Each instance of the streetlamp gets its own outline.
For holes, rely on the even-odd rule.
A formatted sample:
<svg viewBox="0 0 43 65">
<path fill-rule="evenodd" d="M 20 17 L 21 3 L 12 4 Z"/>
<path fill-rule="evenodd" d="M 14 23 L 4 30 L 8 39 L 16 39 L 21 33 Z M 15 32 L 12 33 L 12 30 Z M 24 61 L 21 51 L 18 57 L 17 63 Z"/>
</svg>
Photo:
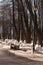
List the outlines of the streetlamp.
<svg viewBox="0 0 43 65">
<path fill-rule="evenodd" d="M 35 45 L 36 41 L 35 36 L 35 23 L 37 23 L 37 16 L 36 12 L 38 9 L 37 5 L 35 4 L 35 0 L 34 1 L 34 20 L 35 18 L 34 23 L 34 34 L 33 45 L 33 54 L 35 50 Z"/>
</svg>

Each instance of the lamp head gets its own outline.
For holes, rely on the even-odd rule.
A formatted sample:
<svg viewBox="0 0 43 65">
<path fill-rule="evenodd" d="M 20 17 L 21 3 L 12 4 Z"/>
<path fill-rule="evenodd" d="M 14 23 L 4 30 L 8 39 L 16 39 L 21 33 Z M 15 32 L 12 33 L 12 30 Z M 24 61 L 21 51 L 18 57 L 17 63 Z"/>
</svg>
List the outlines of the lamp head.
<svg viewBox="0 0 43 65">
<path fill-rule="evenodd" d="M 37 5 L 34 6 L 34 11 L 37 11 L 38 9 Z"/>
</svg>

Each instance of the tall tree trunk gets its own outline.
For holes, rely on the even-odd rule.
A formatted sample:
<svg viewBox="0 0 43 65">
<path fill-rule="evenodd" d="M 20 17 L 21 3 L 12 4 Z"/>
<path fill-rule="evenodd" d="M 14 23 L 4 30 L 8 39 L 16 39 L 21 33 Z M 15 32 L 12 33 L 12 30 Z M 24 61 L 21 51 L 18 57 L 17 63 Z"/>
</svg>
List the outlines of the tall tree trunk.
<svg viewBox="0 0 43 65">
<path fill-rule="evenodd" d="M 17 29 L 15 24 L 15 20 L 14 11 L 14 0 L 12 0 L 13 10 L 13 38 L 17 39 L 16 38 L 17 34 L 18 34 Z"/>
<path fill-rule="evenodd" d="M 41 38 L 42 40 L 42 35 L 39 29 L 38 28 L 37 19 L 36 21 L 35 16 L 32 11 L 32 7 L 30 1 L 26 0 L 25 1 L 27 5 L 27 9 L 28 8 L 30 13 L 32 17 L 33 22 L 35 27 L 36 32 L 39 39 L 41 45 L 42 45 L 42 41 Z"/>
</svg>

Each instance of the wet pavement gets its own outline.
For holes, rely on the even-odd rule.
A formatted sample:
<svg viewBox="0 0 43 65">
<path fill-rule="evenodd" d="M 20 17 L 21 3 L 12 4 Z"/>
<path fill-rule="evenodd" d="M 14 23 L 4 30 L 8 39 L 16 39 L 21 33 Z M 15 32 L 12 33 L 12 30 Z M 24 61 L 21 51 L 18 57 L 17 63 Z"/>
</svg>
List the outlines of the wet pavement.
<svg viewBox="0 0 43 65">
<path fill-rule="evenodd" d="M 33 65 L 31 64 L 36 65 L 43 65 L 43 64 L 42 60 L 41 62 L 39 61 L 34 61 L 30 59 L 28 59 L 24 57 L 16 55 L 14 55 L 10 53 L 6 50 L 2 49 L 0 49 L 0 65 Z"/>
</svg>

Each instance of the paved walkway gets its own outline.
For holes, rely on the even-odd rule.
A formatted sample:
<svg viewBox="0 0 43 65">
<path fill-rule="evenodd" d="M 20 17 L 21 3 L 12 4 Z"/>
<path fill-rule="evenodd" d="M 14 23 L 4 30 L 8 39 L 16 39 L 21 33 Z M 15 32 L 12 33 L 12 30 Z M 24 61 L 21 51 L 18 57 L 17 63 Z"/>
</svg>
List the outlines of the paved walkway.
<svg viewBox="0 0 43 65">
<path fill-rule="evenodd" d="M 35 53 L 34 54 L 32 53 L 28 50 L 28 51 L 16 50 L 8 50 L 10 54 L 11 53 L 12 53 L 20 56 L 29 58 L 30 59 L 39 61 L 43 61 L 43 54 Z"/>
<path fill-rule="evenodd" d="M 43 65 L 43 61 L 38 61 L 32 60 L 28 58 L 20 56 L 14 54 L 14 56 L 11 52 L 9 55 L 9 51 L 8 53 L 7 49 L 0 49 L 0 65 Z M 15 52 L 17 52 L 16 50 Z"/>
<path fill-rule="evenodd" d="M 32 50 L 24 51 L 23 50 L 10 50 L 10 48 L 8 47 L 3 48 L 3 49 L 7 49 L 9 53 L 15 54 L 19 56 L 26 57 L 32 59 L 32 60 L 43 61 L 43 54 L 37 53 L 36 52 L 34 54 L 30 52 L 32 52 Z M 2 48 L 1 49 L 2 49 Z"/>
</svg>

